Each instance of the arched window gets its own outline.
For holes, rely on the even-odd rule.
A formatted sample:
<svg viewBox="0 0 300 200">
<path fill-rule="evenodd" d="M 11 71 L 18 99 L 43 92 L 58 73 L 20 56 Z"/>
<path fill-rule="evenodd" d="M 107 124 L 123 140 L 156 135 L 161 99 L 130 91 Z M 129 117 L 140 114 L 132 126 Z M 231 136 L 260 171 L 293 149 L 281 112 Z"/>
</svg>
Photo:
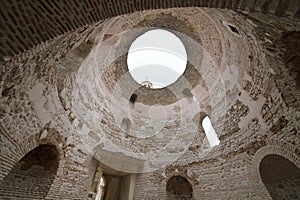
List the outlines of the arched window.
<svg viewBox="0 0 300 200">
<path fill-rule="evenodd" d="M 273 200 L 274 199 L 284 199 L 289 200 L 300 199 L 300 189 L 299 191 L 300 183 L 300 170 L 297 166 L 287 159 L 279 155 L 272 154 L 264 157 L 261 162 L 259 167 L 261 178 L 267 189 Z"/>
<path fill-rule="evenodd" d="M 209 143 L 211 147 L 218 145 L 219 145 L 220 141 L 218 138 L 216 133 L 211 123 L 211 121 L 209 117 L 207 116 L 203 118 L 202 122 L 202 126 L 203 128 Z"/>
<path fill-rule="evenodd" d="M 137 94 L 133 93 L 131 96 L 129 102 L 130 100 L 130 103 L 134 104 L 137 99 L 138 95 L 137 97 Z"/>
<path fill-rule="evenodd" d="M 167 185 L 166 191 L 167 193 L 167 200 L 179 200 L 183 199 L 188 200 L 192 200 L 193 198 L 193 190 L 192 186 L 189 181 L 185 178 L 180 176 L 174 176 L 168 180 Z"/>
<path fill-rule="evenodd" d="M 138 97 L 137 94 L 133 93 L 130 98 L 129 101 L 129 106 L 133 109 L 135 105 L 135 103 Z"/>
<path fill-rule="evenodd" d="M 103 200 L 104 195 L 105 191 L 105 180 L 103 176 L 101 176 L 98 187 L 97 188 L 97 195 L 95 200 Z"/>
<path fill-rule="evenodd" d="M 121 129 L 123 132 L 128 133 L 130 129 L 131 123 L 130 119 L 126 118 L 124 118 L 121 123 Z"/>
<path fill-rule="evenodd" d="M 0 197 L 6 197 L 9 199 L 20 199 L 20 195 L 22 195 L 22 199 L 45 199 L 50 189 L 52 183 L 56 175 L 59 163 L 59 155 L 57 150 L 55 146 L 51 145 L 41 145 L 34 149 L 25 155 L 14 167 L 11 171 L 2 181 L 0 185 Z"/>
</svg>

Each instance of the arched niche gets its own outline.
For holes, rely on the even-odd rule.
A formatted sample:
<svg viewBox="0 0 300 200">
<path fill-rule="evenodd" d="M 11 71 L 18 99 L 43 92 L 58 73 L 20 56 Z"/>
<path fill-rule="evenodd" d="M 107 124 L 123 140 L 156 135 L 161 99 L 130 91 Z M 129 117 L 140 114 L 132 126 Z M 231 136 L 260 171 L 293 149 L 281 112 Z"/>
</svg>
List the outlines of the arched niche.
<svg viewBox="0 0 300 200">
<path fill-rule="evenodd" d="M 11 199 L 45 199 L 50 189 L 52 183 L 56 175 L 59 164 L 59 155 L 58 151 L 55 146 L 51 145 L 40 145 L 28 153 L 17 163 L 15 165 L 10 172 L 2 181 L 0 184 L 0 199 L 4 198 Z"/>
<path fill-rule="evenodd" d="M 173 176 L 168 180 L 166 190 L 167 196 L 167 200 L 180 200 L 184 199 L 186 200 L 190 200 L 194 199 L 193 196 L 193 190 L 192 186 L 189 181 L 185 178 L 181 176 Z"/>
<path fill-rule="evenodd" d="M 289 200 L 300 199 L 300 169 L 293 163 L 289 160 L 279 155 L 273 154 L 269 154 L 262 159 L 259 166 L 259 170 L 262 181 L 266 187 L 271 197 L 276 200 L 282 199 Z"/>
<path fill-rule="evenodd" d="M 131 125 L 131 123 L 130 119 L 126 118 L 125 118 L 123 119 L 122 120 L 121 125 L 121 129 L 124 133 L 128 133 L 130 129 Z"/>
<path fill-rule="evenodd" d="M 132 105 L 133 104 L 136 102 L 138 96 L 136 95 L 138 94 L 133 93 L 130 98 L 129 101 Z"/>
</svg>

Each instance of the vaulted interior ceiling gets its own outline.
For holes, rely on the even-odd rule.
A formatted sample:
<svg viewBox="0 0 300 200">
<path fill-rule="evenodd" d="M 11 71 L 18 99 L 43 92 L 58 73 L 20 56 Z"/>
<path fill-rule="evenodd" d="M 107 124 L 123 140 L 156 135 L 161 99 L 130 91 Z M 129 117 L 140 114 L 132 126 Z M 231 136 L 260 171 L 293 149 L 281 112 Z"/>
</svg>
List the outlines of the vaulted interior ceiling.
<svg viewBox="0 0 300 200">
<path fill-rule="evenodd" d="M 116 16 L 127 14 L 137 11 L 172 8 L 179 7 L 204 7 L 228 9 L 239 11 L 252 12 L 260 12 L 295 18 L 300 18 L 300 3 L 296 0 L 217 0 L 189 0 L 185 1 L 175 0 L 159 0 L 155 1 L 141 0 L 108 0 L 62 1 L 52 1 L 24 0 L 16 2 L 12 0 L 0 1 L 0 21 L 1 25 L 0 36 L 0 58 L 2 62 L 19 53 L 29 49 L 36 45 L 75 29 Z"/>
<path fill-rule="evenodd" d="M 259 149 L 266 146 L 281 146 L 287 148 L 291 160 L 298 156 L 299 138 L 299 60 L 300 2 L 296 0 L 267 0 L 147 1 L 91 1 L 34 1 L 26 0 L 18 1 L 9 0 L 0 2 L 0 60 L 1 64 L 0 85 L 0 98 L 1 164 L 6 163 L 0 172 L 0 180 L 5 179 L 12 168 L 25 154 L 40 144 L 55 145 L 63 156 L 59 157 L 60 165 L 49 198 L 58 198 L 70 189 L 62 183 L 72 183 L 75 190 L 85 191 L 80 194 L 74 192 L 67 198 L 86 198 L 94 167 L 88 159 L 94 157 L 103 164 L 98 168 L 107 174 L 113 169 L 118 174 L 142 173 L 138 180 L 136 196 L 138 200 L 150 196 L 156 199 L 172 175 L 182 177 L 187 180 L 196 195 L 204 194 L 213 199 L 232 198 L 237 190 L 242 193 L 240 198 L 266 197 L 259 184 L 252 184 L 251 179 L 256 170 L 250 171 L 249 163 L 255 165 L 255 156 Z M 139 86 L 129 75 L 126 60 L 129 47 L 136 37 L 157 27 L 169 30 L 182 40 L 187 50 L 188 62 L 186 71 L 175 83 L 166 88 L 154 90 Z M 209 147 L 201 122 L 206 115 L 210 117 L 221 143 L 215 148 Z M 134 105 L 129 102 L 133 94 L 137 96 Z M 155 190 L 153 185 L 159 185 Z"/>
</svg>

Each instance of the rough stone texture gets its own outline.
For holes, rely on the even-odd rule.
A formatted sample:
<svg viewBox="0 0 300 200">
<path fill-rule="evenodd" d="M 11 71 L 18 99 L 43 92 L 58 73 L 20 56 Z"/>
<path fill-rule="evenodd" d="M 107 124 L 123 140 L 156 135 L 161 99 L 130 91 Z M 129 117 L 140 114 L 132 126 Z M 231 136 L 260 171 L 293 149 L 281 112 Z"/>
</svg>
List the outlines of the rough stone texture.
<svg viewBox="0 0 300 200">
<path fill-rule="evenodd" d="M 245 1 L 132 1 L 128 2 L 102 1 L 73 2 L 68 4 L 54 2 L 46 3 L 27 1 L 1 1 L 1 22 L 5 28 L 0 31 L 2 60 L 0 79 L 0 165 L 0 184 L 6 183 L 20 160 L 30 151 L 43 144 L 51 144 L 56 147 L 60 155 L 55 177 L 44 199 L 88 199 L 88 192 L 94 193 L 96 164 L 94 157 L 104 164 L 127 173 L 144 172 L 137 175 L 135 199 L 166 199 L 167 181 L 174 176 L 182 176 L 192 185 L 194 199 L 271 199 L 260 175 L 260 163 L 268 154 L 276 154 L 284 157 L 300 168 L 300 126 L 298 72 L 298 34 L 300 29 L 298 1 Z M 153 26 L 171 29 L 181 38 L 187 49 L 191 70 L 172 86 L 157 93 L 140 87 L 126 75 L 126 55 L 131 41 L 145 30 L 152 30 Z M 220 145 L 213 148 L 209 146 L 200 122 L 208 114 L 221 141 Z M 150 8 L 184 7 L 189 6 L 202 6 L 245 10 L 254 12 L 238 12 L 213 8 L 191 7 L 187 8 L 157 9 Z M 125 132 L 120 129 L 124 118 L 131 120 L 130 129 Z M 129 99 L 134 92 L 139 95 L 134 107 L 130 106 Z M 41 19 L 40 23 L 49 26 L 41 26 L 28 18 L 28 13 Z M 185 96 L 183 92 L 185 88 L 189 89 L 195 99 Z M 116 17 L 112 16 L 144 9 L 149 10 Z M 9 191 L 1 186 L 0 198 Z M 24 11 L 22 15 L 11 11 L 15 9 Z M 232 31 L 228 25 L 236 27 L 238 33 Z M 22 198 L 31 198 L 24 193 Z M 15 56 L 7 60 L 6 55 Z"/>
<path fill-rule="evenodd" d="M 167 199 L 183 199 L 192 200 L 193 198 L 193 190 L 191 185 L 185 178 L 178 176 L 174 176 L 168 181 L 167 186 Z"/>
<path fill-rule="evenodd" d="M 27 154 L 17 164 L 1 183 L 1 190 L 0 194 L 1 198 L 10 199 L 26 198 L 27 199 L 44 199 L 47 195 L 52 183 L 55 178 L 56 171 L 58 167 L 58 154 L 53 146 L 47 145 L 43 145 L 37 148 L 36 148 Z"/>
<path fill-rule="evenodd" d="M 68 47 L 72 44 L 72 37 L 81 30 L 71 33 L 66 38 L 58 38 L 50 43 L 42 44 L 33 50 L 28 54 L 21 57 L 5 66 L 1 66 L 1 80 L 11 80 L 4 83 L 5 93 L 2 92 L 1 105 L 1 145 L 1 175 L 1 179 L 5 178 L 9 171 L 25 154 L 39 145 L 49 143 L 57 146 L 63 155 L 60 161 L 55 180 L 53 182 L 46 198 L 55 199 L 64 199 L 85 198 L 87 193 L 88 188 L 86 188 L 87 170 L 84 166 L 87 154 L 78 148 L 79 140 L 72 130 L 72 126 L 68 116 L 69 112 L 65 110 L 56 92 L 56 79 L 44 75 L 48 73 L 57 74 L 53 73 L 58 69 L 53 68 L 55 60 L 55 56 L 61 56 L 61 52 L 67 52 Z M 5 68 L 13 64 L 16 75 Z M 66 46 L 59 51 L 51 46 L 58 46 L 62 45 Z M 15 87 L 8 89 L 7 84 L 13 83 Z M 23 79 L 20 77 L 28 75 L 33 77 Z M 76 187 L 72 184 L 76 182 Z M 9 106 L 14 104 L 18 106 Z"/>
<path fill-rule="evenodd" d="M 267 155 L 262 161 L 260 168 L 262 179 L 273 199 L 296 199 L 300 198 L 300 193 L 298 181 L 300 180 L 300 169 L 292 163 L 289 160 L 277 155 Z M 271 168 L 275 165 L 276 167 Z"/>
<path fill-rule="evenodd" d="M 98 21 L 120 15 L 144 10 L 180 7 L 200 7 L 225 8 L 234 10 L 253 11 L 258 11 L 264 13 L 271 13 L 280 16 L 288 16 L 298 18 L 300 17 L 300 5 L 299 1 L 295 0 L 278 1 L 278 0 L 261 1 L 251 0 L 227 0 L 221 1 L 209 0 L 205 1 L 191 0 L 182 1 L 178 0 L 161 0 L 157 1 L 139 0 L 96 0 L 98 1 L 91 0 L 70 2 L 65 0 L 61 1 L 56 0 L 49 2 L 44 2 L 36 0 L 33 1 L 23 0 L 16 3 L 10 0 L 2 0 L 0 6 L 0 18 L 2 27 L 0 36 L 1 40 L 0 46 L 2 47 L 0 54 L 1 61 L 8 59 L 16 53 L 29 49 L 38 44 L 45 41 L 67 32 Z"/>
</svg>

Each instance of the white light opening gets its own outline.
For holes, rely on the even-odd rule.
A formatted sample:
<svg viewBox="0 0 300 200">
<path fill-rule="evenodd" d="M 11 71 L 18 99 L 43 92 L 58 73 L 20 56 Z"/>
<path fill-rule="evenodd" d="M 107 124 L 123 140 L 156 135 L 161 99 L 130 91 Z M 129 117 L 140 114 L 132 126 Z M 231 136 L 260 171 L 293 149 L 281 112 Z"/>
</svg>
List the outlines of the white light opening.
<svg viewBox="0 0 300 200">
<path fill-rule="evenodd" d="M 220 141 L 218 138 L 216 133 L 211 123 L 211 121 L 209 117 L 207 116 L 203 119 L 202 124 L 203 128 L 207 138 L 211 148 L 212 147 L 219 145 Z"/>
<path fill-rule="evenodd" d="M 184 72 L 186 68 L 187 62 L 187 55 L 186 50 L 181 40 L 174 34 L 168 31 L 160 29 L 156 29 L 147 32 L 137 38 L 132 44 L 129 49 L 127 61 L 129 72 L 134 80 L 138 83 L 141 84 L 146 81 L 152 82 L 152 88 L 163 88 L 175 82 Z"/>
</svg>

